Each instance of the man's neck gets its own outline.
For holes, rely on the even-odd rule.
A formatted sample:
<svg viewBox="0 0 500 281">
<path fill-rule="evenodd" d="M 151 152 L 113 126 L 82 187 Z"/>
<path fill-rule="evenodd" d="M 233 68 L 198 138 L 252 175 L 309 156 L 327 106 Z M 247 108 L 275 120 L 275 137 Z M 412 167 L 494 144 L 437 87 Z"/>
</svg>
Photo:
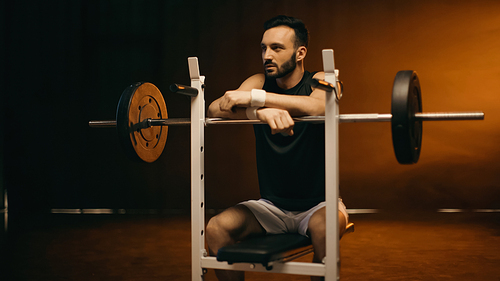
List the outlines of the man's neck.
<svg viewBox="0 0 500 281">
<path fill-rule="evenodd" d="M 304 74 L 304 67 L 301 65 L 297 65 L 297 67 L 292 72 L 285 76 L 281 78 L 276 78 L 276 82 L 279 88 L 286 90 L 293 88 L 295 86 L 301 81 Z"/>
</svg>

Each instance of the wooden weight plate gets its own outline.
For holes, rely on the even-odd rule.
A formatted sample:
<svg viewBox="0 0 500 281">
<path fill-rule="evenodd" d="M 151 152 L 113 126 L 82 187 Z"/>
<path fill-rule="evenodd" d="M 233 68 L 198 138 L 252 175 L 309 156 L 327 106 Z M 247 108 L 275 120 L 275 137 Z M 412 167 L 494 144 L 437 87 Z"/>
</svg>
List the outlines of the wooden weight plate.
<svg viewBox="0 0 500 281">
<path fill-rule="evenodd" d="M 154 126 L 150 127 L 146 124 L 147 119 L 168 119 L 167 110 L 165 102 L 161 93 L 156 86 L 150 83 L 139 82 L 130 86 L 124 90 L 118 104 L 116 118 L 118 135 L 123 148 L 128 156 L 135 160 L 140 160 L 150 163 L 158 159 L 162 152 L 165 146 L 168 132 L 168 127 L 164 126 Z"/>
<path fill-rule="evenodd" d="M 399 163 L 404 164 L 410 164 L 417 163 L 420 154 L 422 138 L 422 120 L 415 120 L 415 113 L 422 112 L 422 108 L 421 91 L 418 77 L 415 71 L 399 71 L 396 76 L 394 82 L 393 87 L 391 111 L 392 115 L 391 121 L 393 145 L 396 157 Z"/>
</svg>

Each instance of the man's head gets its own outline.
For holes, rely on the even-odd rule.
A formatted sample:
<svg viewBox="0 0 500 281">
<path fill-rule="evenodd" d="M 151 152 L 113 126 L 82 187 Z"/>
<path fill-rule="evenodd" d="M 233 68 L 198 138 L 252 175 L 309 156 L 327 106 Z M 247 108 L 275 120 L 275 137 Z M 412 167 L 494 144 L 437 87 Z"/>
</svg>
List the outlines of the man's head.
<svg viewBox="0 0 500 281">
<path fill-rule="evenodd" d="M 294 30 L 295 35 L 294 42 L 294 47 L 297 48 L 301 46 L 308 47 L 309 34 L 307 29 L 304 23 L 299 19 L 282 15 L 279 15 L 269 20 L 264 23 L 264 32 L 272 28 L 280 26 L 287 26 Z"/>
<path fill-rule="evenodd" d="M 282 78 L 295 70 L 298 62 L 303 67 L 302 62 L 307 52 L 308 36 L 308 32 L 304 24 L 300 19 L 284 16 L 278 16 L 267 21 L 264 25 L 265 31 L 261 42 L 262 52 L 262 56 L 265 68 L 266 76 L 276 78 Z"/>
</svg>

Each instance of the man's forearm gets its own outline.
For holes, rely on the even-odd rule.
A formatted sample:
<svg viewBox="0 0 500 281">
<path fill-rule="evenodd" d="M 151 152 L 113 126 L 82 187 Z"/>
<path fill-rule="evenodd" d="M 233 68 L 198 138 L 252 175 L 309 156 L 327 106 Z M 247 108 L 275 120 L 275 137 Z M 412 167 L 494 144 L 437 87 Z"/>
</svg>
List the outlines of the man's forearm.
<svg viewBox="0 0 500 281">
<path fill-rule="evenodd" d="M 268 92 L 266 95 L 265 107 L 276 108 L 287 110 L 292 116 L 321 116 L 325 114 L 325 101 L 324 99 L 308 96 L 302 96 L 286 95 L 271 93 Z"/>
<path fill-rule="evenodd" d="M 286 110 L 293 116 L 315 116 L 324 115 L 325 101 L 325 95 L 323 91 L 307 96 L 302 96 L 279 94 L 266 92 L 264 107 L 281 109 Z M 232 114 L 235 108 L 244 108 L 251 107 L 252 102 L 251 91 L 249 90 L 237 90 L 235 91 L 229 91 L 219 99 L 213 102 L 209 108 L 209 115 L 219 117 L 233 118 Z"/>
<path fill-rule="evenodd" d="M 243 119 L 247 119 L 246 112 L 246 108 L 235 107 L 232 111 L 221 111 L 219 105 L 220 99 L 218 99 L 210 104 L 207 114 L 208 117 L 215 117 L 232 119 L 236 119 L 240 120 Z"/>
</svg>

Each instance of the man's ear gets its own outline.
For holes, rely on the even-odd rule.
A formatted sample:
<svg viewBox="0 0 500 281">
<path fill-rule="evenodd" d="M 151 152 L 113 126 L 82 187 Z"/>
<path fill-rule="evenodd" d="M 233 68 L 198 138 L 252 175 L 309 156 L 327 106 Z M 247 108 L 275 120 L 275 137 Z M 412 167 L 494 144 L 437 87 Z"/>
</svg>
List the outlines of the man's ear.
<svg viewBox="0 0 500 281">
<path fill-rule="evenodd" d="M 307 52 L 307 48 L 305 46 L 301 46 L 297 49 L 296 54 L 296 58 L 297 62 L 300 61 L 304 60 L 304 59 L 306 56 Z"/>
</svg>

